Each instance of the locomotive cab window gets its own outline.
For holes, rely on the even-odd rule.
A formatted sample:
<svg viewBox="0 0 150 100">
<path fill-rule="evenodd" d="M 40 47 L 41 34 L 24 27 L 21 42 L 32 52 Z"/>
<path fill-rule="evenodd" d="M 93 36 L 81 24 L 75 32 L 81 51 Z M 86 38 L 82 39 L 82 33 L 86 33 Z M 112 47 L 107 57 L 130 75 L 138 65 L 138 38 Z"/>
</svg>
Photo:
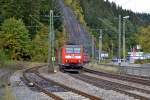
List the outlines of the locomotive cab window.
<svg viewBox="0 0 150 100">
<path fill-rule="evenodd" d="M 69 54 L 73 53 L 73 48 L 66 48 L 66 53 Z"/>
<path fill-rule="evenodd" d="M 66 48 L 66 53 L 68 54 L 72 54 L 72 53 L 76 54 L 80 54 L 80 50 L 82 49 L 78 48 Z"/>
<path fill-rule="evenodd" d="M 76 54 L 80 54 L 80 48 L 74 48 L 74 53 Z"/>
</svg>

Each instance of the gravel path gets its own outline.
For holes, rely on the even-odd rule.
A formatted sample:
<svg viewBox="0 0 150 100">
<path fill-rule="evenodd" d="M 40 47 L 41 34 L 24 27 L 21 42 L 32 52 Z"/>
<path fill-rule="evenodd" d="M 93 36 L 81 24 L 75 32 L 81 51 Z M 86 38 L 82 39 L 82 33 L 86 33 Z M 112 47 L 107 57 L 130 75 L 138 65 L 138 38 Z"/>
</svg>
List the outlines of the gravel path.
<svg viewBox="0 0 150 100">
<path fill-rule="evenodd" d="M 0 69 L 0 77 L 4 75 L 9 73 L 9 71 L 4 69 Z"/>
<path fill-rule="evenodd" d="M 11 76 L 12 71 L 7 69 L 2 68 L 1 70 L 0 68 L 0 100 L 4 100 L 6 89 L 5 85 L 9 83 L 9 81 L 8 81 L 10 76 Z"/>
<path fill-rule="evenodd" d="M 82 91 L 90 94 L 96 96 L 101 97 L 105 100 L 136 100 L 138 99 L 134 99 L 133 97 L 130 97 L 126 95 L 116 92 L 112 90 L 105 90 L 92 85 L 82 81 L 74 78 L 70 76 L 69 75 L 64 73 L 58 72 L 54 74 L 43 73 L 41 72 L 45 72 L 41 69 L 40 71 L 41 75 L 42 75 L 55 81 L 73 88 L 75 88 L 79 90 L 83 90 Z"/>
<path fill-rule="evenodd" d="M 20 79 L 21 76 L 22 78 L 22 71 L 18 71 L 14 73 L 10 78 L 10 80 L 12 88 L 13 93 L 16 99 L 17 100 L 53 100 L 53 99 L 49 97 L 45 94 L 41 92 L 38 92 L 30 90 Z"/>
</svg>

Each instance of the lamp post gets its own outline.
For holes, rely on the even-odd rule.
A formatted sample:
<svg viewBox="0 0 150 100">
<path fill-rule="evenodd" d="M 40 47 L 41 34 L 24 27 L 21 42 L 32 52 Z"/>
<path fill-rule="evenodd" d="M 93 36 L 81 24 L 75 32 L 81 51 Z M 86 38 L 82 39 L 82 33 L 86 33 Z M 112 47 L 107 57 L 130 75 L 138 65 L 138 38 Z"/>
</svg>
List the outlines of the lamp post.
<svg viewBox="0 0 150 100">
<path fill-rule="evenodd" d="M 125 63 L 126 51 L 126 47 L 125 34 L 125 27 L 126 19 L 130 18 L 128 17 L 130 16 L 124 16 L 123 19 L 123 59 Z"/>
</svg>

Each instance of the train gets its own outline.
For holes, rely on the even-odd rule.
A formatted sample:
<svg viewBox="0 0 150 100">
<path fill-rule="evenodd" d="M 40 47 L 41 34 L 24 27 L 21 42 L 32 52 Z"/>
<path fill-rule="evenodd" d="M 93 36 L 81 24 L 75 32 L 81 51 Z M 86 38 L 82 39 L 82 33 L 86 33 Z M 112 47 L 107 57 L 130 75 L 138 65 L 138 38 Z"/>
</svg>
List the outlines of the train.
<svg viewBox="0 0 150 100">
<path fill-rule="evenodd" d="M 83 63 L 86 64 L 84 63 L 89 63 L 91 60 L 91 58 L 89 54 L 85 52 L 83 54 Z"/>
<path fill-rule="evenodd" d="M 76 70 L 79 70 L 83 68 L 84 58 L 84 53 L 83 46 L 81 45 L 67 44 L 68 45 L 64 45 L 61 49 L 61 62 L 60 67 L 59 67 L 61 71 L 70 71 L 74 70 L 72 71 Z"/>
</svg>

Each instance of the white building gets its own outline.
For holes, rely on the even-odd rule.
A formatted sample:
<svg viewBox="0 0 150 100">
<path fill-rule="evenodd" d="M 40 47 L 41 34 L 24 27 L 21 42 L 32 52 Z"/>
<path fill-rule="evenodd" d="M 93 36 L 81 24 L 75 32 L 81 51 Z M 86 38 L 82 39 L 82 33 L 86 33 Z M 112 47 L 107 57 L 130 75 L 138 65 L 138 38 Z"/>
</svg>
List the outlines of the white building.
<svg viewBox="0 0 150 100">
<path fill-rule="evenodd" d="M 144 59 L 150 59 L 150 53 L 146 53 L 142 56 L 144 56 Z"/>
<path fill-rule="evenodd" d="M 136 61 L 134 60 L 142 59 L 146 59 L 144 57 L 144 53 L 142 52 L 128 52 L 128 59 L 130 63 L 134 63 Z"/>
</svg>

